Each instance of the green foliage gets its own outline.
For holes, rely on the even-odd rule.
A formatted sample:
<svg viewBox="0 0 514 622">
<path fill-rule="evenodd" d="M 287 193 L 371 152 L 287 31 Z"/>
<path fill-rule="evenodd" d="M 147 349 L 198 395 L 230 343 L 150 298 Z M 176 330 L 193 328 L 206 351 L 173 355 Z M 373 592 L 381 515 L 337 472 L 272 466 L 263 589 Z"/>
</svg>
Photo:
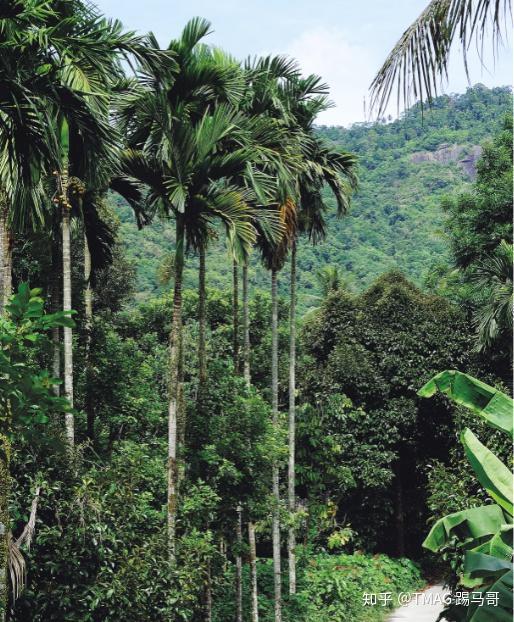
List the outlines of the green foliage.
<svg viewBox="0 0 514 622">
<path fill-rule="evenodd" d="M 507 382 L 510 377 L 512 350 L 512 269 L 512 116 L 509 112 L 492 140 L 486 143 L 477 167 L 477 178 L 470 190 L 446 198 L 442 205 L 447 214 L 445 232 L 451 248 L 451 267 L 440 262 L 427 283 L 431 289 L 456 300 L 471 311 L 477 334 L 477 348 L 488 352 L 493 371 Z"/>
<path fill-rule="evenodd" d="M 243 380 L 233 375 L 232 368 L 229 364 L 214 361 L 209 367 L 209 384 L 200 403 L 191 402 L 188 414 L 187 461 L 191 477 L 207 483 L 219 496 L 215 508 L 218 515 L 207 518 L 206 512 L 200 513 L 204 525 L 216 518 L 218 523 L 225 524 L 233 520 L 235 509 L 238 504 L 255 519 L 267 511 L 271 465 L 275 456 L 283 457 L 284 440 L 279 431 L 272 430 L 270 407 L 254 389 L 248 390 Z"/>
<path fill-rule="evenodd" d="M 330 495 L 339 507 L 338 516 L 357 528 L 358 538 L 365 546 L 387 551 L 396 550 L 401 539 L 401 520 L 408 507 L 407 541 L 413 543 L 421 540 L 425 501 L 422 488 L 426 475 L 426 464 L 435 459 L 444 460 L 453 444 L 454 425 L 449 407 L 443 405 L 434 413 L 415 393 L 417 378 L 428 378 L 449 361 L 468 367 L 473 364 L 471 330 L 462 314 L 444 300 L 422 293 L 397 272 L 382 276 L 369 290 L 358 296 L 341 291 L 329 296 L 319 311 L 308 317 L 303 330 L 300 369 L 303 400 L 309 404 L 299 414 L 300 496 L 314 500 Z M 374 515 L 373 526 L 365 521 L 368 515 Z M 339 488 L 334 483 L 334 474 L 339 480 Z M 454 327 L 449 334 L 447 326 Z"/>
<path fill-rule="evenodd" d="M 2 415 L 3 433 L 10 433 L 12 424 L 24 426 L 29 430 L 34 423 L 46 423 L 51 413 L 64 412 L 70 408 L 66 401 L 55 396 L 52 389 L 60 381 L 51 377 L 45 369 L 39 370 L 33 356 L 37 348 L 42 347 L 48 330 L 54 327 L 74 325 L 70 314 L 62 312 L 51 314 L 44 314 L 44 300 L 40 297 L 41 289 L 31 289 L 27 283 L 21 283 L 17 293 L 10 300 L 6 308 L 7 315 L 0 318 L 0 372 L 2 379 L 0 386 L 0 408 Z"/>
<path fill-rule="evenodd" d="M 314 622 L 344 622 L 349 619 L 359 622 L 378 621 L 385 619 L 389 611 L 393 607 L 399 592 L 414 591 L 423 585 L 419 570 L 414 563 L 406 559 L 394 560 L 382 555 L 373 557 L 360 554 L 324 557 L 314 557 L 309 563 L 305 571 L 305 588 L 301 590 L 298 596 L 306 601 L 309 613 L 305 619 Z M 364 605 L 364 594 L 378 594 L 391 593 L 391 603 L 389 607 Z"/>
<path fill-rule="evenodd" d="M 425 110 L 423 116 L 419 107 L 414 107 L 400 120 L 388 123 L 357 124 L 348 129 L 337 127 L 318 127 L 319 134 L 336 146 L 357 155 L 359 163 L 359 191 L 353 196 L 350 214 L 341 221 L 335 219 L 332 200 L 327 192 L 325 199 L 330 209 L 327 215 L 327 238 L 322 245 L 314 247 L 306 240 L 300 240 L 298 254 L 299 314 L 316 305 L 321 291 L 315 271 L 325 265 L 337 265 L 345 278 L 361 289 L 370 285 L 381 273 L 398 267 L 417 284 L 422 284 L 435 260 L 441 261 L 448 256 L 447 244 L 441 235 L 445 217 L 440 208 L 442 197 L 468 185 L 470 178 L 460 160 L 469 160 L 472 174 L 477 153 L 472 149 L 489 139 L 501 125 L 501 118 L 511 109 L 511 92 L 507 87 L 491 89 L 478 85 L 462 95 L 444 96 L 436 99 L 431 110 Z M 137 267 L 136 302 L 162 291 L 157 279 L 157 268 L 161 262 L 162 252 L 173 248 L 174 236 L 168 223 L 156 223 L 136 233 L 130 209 L 119 200 L 112 197 L 122 222 L 121 235 L 129 256 Z M 224 289 L 229 287 L 232 269 L 226 260 L 226 252 L 219 243 L 211 247 L 208 254 L 208 282 L 213 287 Z M 250 273 L 251 283 L 259 288 L 267 286 L 268 277 L 254 257 Z M 185 272 L 185 287 L 195 286 L 196 263 L 192 260 Z M 279 286 L 282 293 L 286 292 L 287 284 L 284 279 Z M 423 161 L 415 161 L 420 153 Z"/>
<path fill-rule="evenodd" d="M 420 588 L 423 584 L 419 568 L 412 562 L 406 559 L 394 560 L 383 555 L 372 556 L 358 553 L 351 555 L 345 554 L 331 555 L 323 554 L 313 555 L 299 565 L 298 592 L 294 597 L 287 597 L 284 604 L 283 618 L 287 622 L 345 622 L 349 620 L 357 622 L 381 622 L 389 615 L 394 602 L 400 592 L 414 591 Z M 258 567 L 260 592 L 259 601 L 260 618 L 265 622 L 271 622 L 273 618 L 273 580 L 271 560 L 259 562 Z M 215 600 L 214 622 L 223 622 L 234 617 L 233 592 L 223 593 L 227 586 L 233 585 L 233 575 L 232 570 L 225 579 L 226 583 L 221 584 Z M 391 593 L 391 604 L 385 607 L 378 604 L 374 606 L 364 604 L 364 593 L 373 594 Z M 244 610 L 248 616 L 249 594 L 245 590 L 244 597 Z M 245 571 L 244 584 L 248 586 L 248 576 Z"/>
<path fill-rule="evenodd" d="M 512 506 L 507 470 L 500 464 L 506 447 L 493 435 L 486 446 L 466 430 L 462 447 L 455 442 L 463 418 L 443 401 L 435 412 L 414 393 L 417 384 L 445 366 L 478 367 L 479 354 L 470 354 L 470 331 L 463 313 L 438 297 L 423 294 L 399 270 L 421 283 L 435 255 L 444 263 L 443 215 L 436 209 L 444 192 L 462 188 L 473 176 L 478 143 L 488 137 L 512 99 L 508 89 L 470 88 L 465 95 L 439 98 L 423 119 L 418 106 L 394 122 L 356 125 L 350 128 L 313 128 L 316 113 L 327 106 L 327 88 L 315 75 L 303 79 L 295 62 L 276 56 L 242 66 L 221 51 L 201 44 L 211 25 L 201 18 L 192 19 L 166 52 L 157 50 L 155 38 L 123 33 L 118 22 L 104 20 L 84 2 L 37 2 L 5 7 L 0 17 L 4 53 L 0 60 L 7 88 L 2 95 L 2 205 L 9 227 L 16 226 L 15 283 L 29 276 L 40 279 L 55 308 L 59 307 L 59 214 L 46 208 L 51 201 L 81 218 L 72 238 L 72 296 L 79 314 L 73 341 L 76 447 L 63 453 L 61 415 L 69 405 L 56 395 L 59 382 L 44 371 L 58 353 L 60 327 L 73 325 L 68 314 L 46 315 L 40 292 L 22 284 L 0 320 L 0 403 L 2 418 L 2 521 L 15 535 L 35 529 L 26 591 L 11 607 L 12 620 L 42 622 L 197 622 L 206 619 L 211 589 L 215 621 L 234 619 L 234 557 L 247 557 L 247 545 L 237 537 L 238 516 L 257 525 L 260 613 L 264 622 L 273 620 L 273 582 L 269 529 L 277 500 L 270 497 L 271 465 L 278 464 L 283 485 L 287 453 L 284 411 L 273 426 L 270 408 L 270 279 L 254 255 L 250 264 L 252 385 L 235 375 L 232 357 L 231 259 L 243 260 L 254 242 L 265 240 L 268 260 L 283 230 L 323 237 L 325 210 L 332 229 L 325 246 L 313 248 L 306 239 L 299 243 L 298 274 L 301 312 L 323 303 L 306 318 L 299 347 L 297 511 L 290 514 L 278 499 L 283 532 L 294 523 L 299 541 L 298 595 L 285 598 L 284 622 L 379 621 L 387 611 L 364 606 L 363 593 L 399 592 L 421 587 L 420 572 L 411 561 L 361 554 L 360 550 L 418 554 L 419 533 L 427 512 L 423 486 L 433 461 L 430 485 L 442 478 L 443 488 L 460 476 L 465 453 L 479 476 L 464 515 L 439 524 L 436 543 L 446 545 L 444 529 L 475 529 L 472 505 L 488 493 L 497 501 L 479 527 L 480 548 L 457 560 L 472 581 L 507 581 L 504 558 L 511 531 L 496 524 Z M 498 140 L 485 148 L 475 186 L 447 222 L 463 244 L 484 247 L 482 277 L 491 276 L 490 236 L 511 240 L 504 216 L 509 173 L 508 126 Z M 196 253 L 208 244 L 206 384 L 199 382 L 199 303 Z M 287 406 L 288 304 L 279 300 L 280 408 Z M 175 320 L 170 349 L 171 307 L 169 263 L 160 260 L 174 251 L 175 280 L 183 287 L 182 318 Z M 93 260 L 94 319 L 84 317 L 84 234 Z M 352 216 L 334 227 L 335 212 L 344 213 L 356 178 L 351 150 L 359 155 L 362 183 Z M 169 393 L 177 412 L 176 471 L 166 444 Z M 172 562 L 165 527 L 172 507 L 177 507 L 176 558 Z M 157 215 L 163 219 L 136 236 L 129 211 L 135 209 L 139 225 Z M 508 424 L 486 405 L 479 413 L 503 431 Z M 118 215 L 103 204 L 108 188 L 124 193 L 129 203 L 109 198 Z M 180 503 L 166 497 L 167 477 L 176 477 Z M 444 501 L 431 489 L 428 510 L 437 515 Z M 29 517 L 25 508 L 36 485 L 40 493 Z M 244 571 L 245 610 L 248 614 L 248 567 Z M 54 196 L 49 175 L 55 168 L 58 191 Z M 127 66 L 139 68 L 133 80 L 124 75 Z M 455 463 L 443 473 L 448 452 Z M 9 533 L 0 542 L 5 558 Z M 26 231 L 37 220 L 42 231 Z M 290 286 L 281 273 L 281 292 Z M 463 389 L 462 377 L 449 390 Z M 186 257 L 185 279 L 178 280 Z M 228 238 L 229 254 L 220 246 Z"/>
<path fill-rule="evenodd" d="M 443 208 L 448 214 L 445 229 L 450 241 L 453 259 L 457 267 L 466 268 L 474 265 L 497 247 L 502 240 L 512 243 L 512 116 L 506 116 L 503 125 L 491 141 L 485 143 L 483 151 L 477 167 L 477 177 L 472 190 L 447 199 L 443 203 Z"/>
<path fill-rule="evenodd" d="M 423 544 L 430 551 L 448 553 L 448 548 L 453 545 L 464 559 L 459 583 L 465 587 L 479 588 L 483 591 L 489 590 L 498 591 L 499 603 L 493 607 L 487 604 L 479 608 L 475 605 L 457 605 L 451 607 L 453 614 L 459 612 L 459 619 L 477 622 L 488 619 L 506 619 L 512 617 L 512 611 L 513 503 L 514 480 L 511 471 L 486 447 L 480 441 L 467 427 L 461 437 L 467 458 L 479 482 L 496 503 L 468 509 L 443 517 L 435 523 Z M 420 390 L 420 395 L 431 396 L 439 388 L 457 401 L 485 418 L 488 424 L 505 432 L 512 438 L 512 424 L 508 422 L 514 407 L 514 402 L 510 397 L 469 376 L 447 371 L 438 375 Z"/>
<path fill-rule="evenodd" d="M 177 622 L 191 619 L 200 601 L 205 559 L 212 555 L 211 535 L 192 529 L 184 534 L 180 542 L 180 572 L 172 572 L 167 559 L 164 528 L 165 520 L 165 473 L 163 456 L 166 452 L 163 442 L 147 443 L 123 441 L 116 443 L 108 461 L 95 461 L 74 481 L 53 470 L 60 466 L 56 462 L 46 473 L 52 479 L 47 483 L 39 511 L 38 537 L 30 553 L 31 570 L 28 587 L 16 607 L 16 619 L 63 621 L 160 621 L 169 620 L 172 614 Z M 200 492 L 189 489 L 189 504 L 200 509 L 204 507 Z M 38 468 L 43 467 L 40 457 Z"/>
</svg>

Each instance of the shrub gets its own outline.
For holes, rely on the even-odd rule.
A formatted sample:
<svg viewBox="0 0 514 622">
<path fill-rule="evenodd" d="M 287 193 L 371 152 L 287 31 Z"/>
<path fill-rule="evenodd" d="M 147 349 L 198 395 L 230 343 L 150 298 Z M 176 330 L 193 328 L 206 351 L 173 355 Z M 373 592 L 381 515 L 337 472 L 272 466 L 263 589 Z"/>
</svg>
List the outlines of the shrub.
<svg viewBox="0 0 514 622">
<path fill-rule="evenodd" d="M 298 593 L 293 597 L 287 595 L 287 584 L 283 588 L 284 599 L 283 616 L 284 622 L 366 622 L 378 622 L 384 619 L 395 603 L 400 592 L 415 591 L 423 585 L 420 570 L 414 562 L 406 559 L 392 559 L 384 555 L 372 555 L 356 553 L 335 555 L 319 554 L 313 557 L 298 569 Z M 260 621 L 273 622 L 273 573 L 272 560 L 267 559 L 258 561 L 259 604 Z M 233 569 L 229 569 L 215 597 L 214 622 L 224 622 L 234 618 L 234 580 Z M 392 598 L 389 606 L 383 606 L 380 602 L 375 606 L 364 605 L 365 593 L 374 594 L 390 593 Z M 249 576 L 245 567 L 244 580 L 244 601 L 245 619 L 249 619 Z"/>
</svg>

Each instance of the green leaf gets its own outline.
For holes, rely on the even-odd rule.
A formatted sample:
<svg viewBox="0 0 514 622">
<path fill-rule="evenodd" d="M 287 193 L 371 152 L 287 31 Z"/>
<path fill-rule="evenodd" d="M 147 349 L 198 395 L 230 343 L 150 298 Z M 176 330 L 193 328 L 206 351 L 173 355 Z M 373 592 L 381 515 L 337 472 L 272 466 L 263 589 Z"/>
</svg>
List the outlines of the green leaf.
<svg viewBox="0 0 514 622">
<path fill-rule="evenodd" d="M 498 603 L 489 605 L 485 603 L 482 605 L 475 604 L 470 606 L 468 617 L 469 622 L 512 622 L 513 610 L 512 604 L 513 602 L 513 573 L 511 569 L 485 590 L 490 593 L 498 593 Z"/>
<path fill-rule="evenodd" d="M 472 578 L 483 577 L 497 577 L 502 575 L 511 569 L 512 563 L 508 561 L 489 555 L 472 551 L 466 551 L 464 563 L 464 572 Z"/>
<path fill-rule="evenodd" d="M 461 436 L 466 454 L 481 484 L 492 498 L 512 516 L 514 500 L 513 495 L 513 486 L 514 480 L 511 471 L 486 447 L 478 440 L 471 430 L 465 429 Z"/>
<path fill-rule="evenodd" d="M 458 537 L 461 542 L 466 543 L 479 543 L 483 538 L 496 534 L 505 522 L 504 514 L 499 506 L 494 504 L 465 510 L 451 514 L 440 519 L 435 523 L 422 545 L 425 548 L 434 552 L 439 551 L 448 541 L 454 535 Z"/>
<path fill-rule="evenodd" d="M 446 370 L 436 375 L 417 392 L 420 397 L 431 397 L 438 391 L 446 394 L 457 403 L 467 407 L 487 421 L 491 426 L 507 433 L 513 438 L 513 421 L 514 401 L 509 396 L 478 380 L 464 373 L 454 370 Z"/>
<path fill-rule="evenodd" d="M 490 554 L 501 559 L 511 560 L 513 552 L 513 535 L 514 525 L 510 524 L 508 525 L 504 525 L 491 540 L 489 550 Z"/>
</svg>

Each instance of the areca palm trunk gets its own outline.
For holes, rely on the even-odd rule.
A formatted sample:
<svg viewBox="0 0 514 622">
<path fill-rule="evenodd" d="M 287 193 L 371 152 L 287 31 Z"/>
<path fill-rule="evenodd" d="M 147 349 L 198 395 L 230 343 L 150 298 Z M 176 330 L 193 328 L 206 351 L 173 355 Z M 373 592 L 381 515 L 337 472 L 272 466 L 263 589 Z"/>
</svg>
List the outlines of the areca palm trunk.
<svg viewBox="0 0 514 622">
<path fill-rule="evenodd" d="M 11 484 L 10 463 L 11 448 L 10 433 L 9 435 L 11 414 L 8 404 L 2 433 L 0 435 L 0 622 L 5 622 L 7 613 L 9 587 L 8 574 L 10 521 L 9 510 L 9 501 Z"/>
<path fill-rule="evenodd" d="M 242 546 L 242 508 L 238 504 L 237 509 L 236 536 L 237 547 L 238 547 L 236 558 L 236 622 L 242 622 L 243 618 L 243 597 L 242 574 L 243 567 L 241 550 Z"/>
<path fill-rule="evenodd" d="M 250 565 L 251 596 L 251 622 L 259 622 L 258 597 L 257 568 L 255 526 L 253 522 L 249 520 L 248 527 L 249 553 Z"/>
<path fill-rule="evenodd" d="M 207 323 L 206 302 L 206 255 L 205 246 L 202 244 L 199 251 L 199 283 L 198 296 L 199 294 L 198 311 L 199 332 L 198 341 L 198 358 L 199 372 L 198 381 L 199 385 L 198 390 L 198 394 L 199 402 L 201 403 L 206 385 L 207 379 L 206 341 L 206 327 Z"/>
<path fill-rule="evenodd" d="M 289 394 L 288 439 L 288 508 L 290 513 L 294 514 L 296 510 L 295 485 L 295 442 L 296 430 L 295 407 L 296 379 L 296 241 L 293 241 L 291 250 L 290 295 L 290 346 L 289 369 Z M 292 522 L 288 532 L 289 590 L 290 594 L 296 594 L 296 538 L 294 524 Z"/>
<path fill-rule="evenodd" d="M 51 306 L 52 313 L 60 311 L 61 302 L 61 258 L 59 245 L 56 237 L 52 235 L 50 239 L 51 249 L 51 280 L 49 285 Z M 61 375 L 61 355 L 60 328 L 56 326 L 52 328 L 51 338 L 52 344 L 52 374 L 54 378 L 60 379 Z M 60 385 L 56 383 L 52 388 L 54 395 L 60 396 Z M 54 234 L 57 226 L 57 222 L 54 222 Z"/>
<path fill-rule="evenodd" d="M 90 354 L 92 333 L 93 315 L 93 296 L 91 284 L 91 255 L 85 229 L 84 231 L 84 280 L 85 284 L 84 291 L 84 297 L 85 317 L 84 316 L 85 331 L 85 398 L 87 422 L 87 431 L 88 437 L 92 442 L 94 439 L 94 423 L 95 425 L 93 405 L 91 402 L 91 393 L 89 389 L 90 371 Z"/>
<path fill-rule="evenodd" d="M 249 299 L 248 264 L 245 262 L 242 269 L 242 293 L 243 315 L 243 336 L 244 340 L 243 349 L 243 369 L 244 379 L 249 387 L 251 383 L 250 354 L 250 328 L 249 305 Z"/>
<path fill-rule="evenodd" d="M 10 531 L 9 502 L 11 478 L 10 471 L 10 456 L 11 452 L 10 429 L 10 422 L 11 416 L 9 403 L 7 405 L 7 412 L 3 413 L 5 419 L 2 432 L 0 436 L 0 622 L 5 622 L 7 613 L 8 599 L 8 586 L 9 536 Z M 5 314 L 5 307 L 11 291 L 11 238 L 8 225 L 8 206 L 5 194 L 1 193 L 0 202 L 0 315 Z"/>
<path fill-rule="evenodd" d="M 12 288 L 12 237 L 9 229 L 8 218 L 8 206 L 6 194 L 2 192 L 0 198 L 0 315 L 3 315 L 5 307 L 11 294 Z"/>
<path fill-rule="evenodd" d="M 176 558 L 176 524 L 178 489 L 178 464 L 177 460 L 178 450 L 178 413 L 181 396 L 181 373 L 182 309 L 182 286 L 184 259 L 184 237 L 185 229 L 183 217 L 178 215 L 176 221 L 175 264 L 175 274 L 172 323 L 169 340 L 169 384 L 168 389 L 169 393 L 168 414 L 168 454 L 167 477 L 168 481 L 167 510 L 168 552 L 170 561 L 174 562 Z"/>
<path fill-rule="evenodd" d="M 248 264 L 246 261 L 243 265 L 243 336 L 244 341 L 243 350 L 243 368 L 244 378 L 248 387 L 250 387 L 252 380 L 250 366 L 250 305 L 248 289 Z M 259 606 L 257 576 L 257 551 L 255 543 L 255 526 L 251 518 L 248 522 L 248 544 L 250 563 L 250 608 L 251 622 L 259 622 Z"/>
<path fill-rule="evenodd" d="M 62 205 L 62 242 L 63 272 L 63 311 L 70 312 L 72 308 L 71 261 L 71 211 L 66 199 L 64 197 Z M 67 399 L 72 409 L 73 407 L 73 341 L 72 328 L 66 325 L 63 329 L 64 381 L 64 395 Z M 66 412 L 65 421 L 66 440 L 69 448 L 73 448 L 75 440 L 74 420 L 74 416 L 72 412 Z M 67 169 L 61 175 L 61 180 L 62 196 L 66 197 L 68 184 Z"/>
<path fill-rule="evenodd" d="M 273 505 L 272 528 L 273 567 L 274 579 L 274 596 L 275 622 L 281 622 L 282 617 L 281 570 L 281 547 L 280 524 L 280 504 L 279 471 L 278 464 L 274 458 L 272 468 L 272 483 Z M 271 286 L 272 320 L 271 324 L 272 340 L 271 384 L 272 394 L 272 415 L 274 429 L 278 426 L 279 421 L 278 402 L 278 303 L 277 280 L 277 270 L 272 268 L 271 277 Z"/>
<path fill-rule="evenodd" d="M 239 298 L 238 275 L 238 267 L 237 262 L 234 258 L 233 263 L 233 304 L 232 308 L 233 312 L 233 355 L 234 369 L 236 374 L 239 374 Z"/>
</svg>

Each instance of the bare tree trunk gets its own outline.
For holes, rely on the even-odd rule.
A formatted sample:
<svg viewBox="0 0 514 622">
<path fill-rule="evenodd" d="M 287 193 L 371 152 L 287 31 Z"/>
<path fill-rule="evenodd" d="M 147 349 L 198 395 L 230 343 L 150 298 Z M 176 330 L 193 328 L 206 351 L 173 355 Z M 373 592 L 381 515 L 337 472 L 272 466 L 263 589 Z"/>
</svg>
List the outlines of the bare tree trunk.
<svg viewBox="0 0 514 622">
<path fill-rule="evenodd" d="M 236 375 L 239 374 L 239 298 L 238 275 L 238 266 L 235 258 L 233 261 L 233 356 L 234 368 Z"/>
<path fill-rule="evenodd" d="M 243 618 L 243 600 L 242 577 L 242 556 L 241 552 L 242 544 L 242 508 L 238 504 L 237 509 L 236 538 L 237 548 L 238 548 L 236 558 L 236 622 L 242 622 Z"/>
<path fill-rule="evenodd" d="M 199 252 L 199 289 L 198 318 L 199 326 L 198 349 L 198 358 L 199 372 L 198 381 L 199 385 L 198 390 L 198 395 L 200 402 L 203 397 L 203 393 L 205 389 L 207 380 L 206 334 L 207 317 L 206 308 L 206 256 L 205 247 L 202 245 Z"/>
<path fill-rule="evenodd" d="M 85 281 L 84 295 L 85 317 L 84 316 L 85 339 L 85 400 L 87 423 L 87 433 L 88 437 L 92 442 L 94 438 L 95 419 L 94 406 L 91 399 L 91 393 L 89 385 L 91 373 L 90 356 L 92 334 L 93 318 L 93 294 L 91 284 L 91 255 L 85 229 L 84 232 L 84 283 Z"/>
<path fill-rule="evenodd" d="M 169 394 L 168 417 L 168 479 L 167 512 L 168 554 L 171 561 L 175 563 L 176 555 L 176 525 L 178 482 L 177 454 L 178 448 L 177 438 L 178 426 L 178 411 L 181 399 L 181 373 L 182 309 L 182 283 L 184 259 L 184 223 L 182 218 L 178 217 L 176 223 L 175 274 L 172 323 L 169 340 Z"/>
<path fill-rule="evenodd" d="M 91 285 L 91 256 L 86 233 L 84 232 L 84 277 L 85 285 L 84 294 L 85 316 L 85 327 L 89 334 L 92 328 L 93 314 L 93 295 Z"/>
<path fill-rule="evenodd" d="M 51 272 L 49 288 L 50 292 L 51 312 L 58 312 L 61 308 L 61 287 L 62 265 L 62 254 L 60 254 L 60 248 L 56 239 L 52 235 L 50 240 L 51 248 Z M 52 329 L 51 337 L 52 345 L 52 374 L 54 378 L 61 379 L 61 355 L 60 328 L 57 326 Z M 60 384 L 54 384 L 52 388 L 54 395 L 60 396 Z"/>
<path fill-rule="evenodd" d="M 8 597 L 9 589 L 8 571 L 10 522 L 9 509 L 10 485 L 11 480 L 10 469 L 11 442 L 9 433 L 11 416 L 9 403 L 4 414 L 5 418 L 2 434 L 0 432 L 0 622 L 5 622 L 7 614 Z"/>
<path fill-rule="evenodd" d="M 248 524 L 249 552 L 250 564 L 251 592 L 251 622 L 259 622 L 258 599 L 258 591 L 256 553 L 256 548 L 255 527 L 251 520 Z"/>
<path fill-rule="evenodd" d="M 63 266 L 63 311 L 71 311 L 72 305 L 71 264 L 71 218 L 70 209 L 67 205 L 63 205 L 62 210 L 62 244 Z M 63 326 L 64 346 L 64 395 L 73 409 L 73 336 L 71 327 Z M 72 412 L 66 412 L 65 419 L 66 437 L 69 448 L 73 448 L 75 440 L 74 420 L 74 416 Z M 68 183 L 67 178 L 67 171 L 63 171 L 61 178 L 62 190 L 65 197 Z"/>
<path fill-rule="evenodd" d="M 279 467 L 276 460 L 274 458 L 272 468 L 272 490 L 274 503 L 272 521 L 272 537 L 274 582 L 275 622 L 281 622 L 282 618 L 281 559 L 280 513 Z M 276 429 L 279 423 L 278 402 L 278 303 L 277 280 L 277 271 L 273 269 L 271 275 L 272 322 L 271 328 L 272 332 L 272 363 L 271 368 L 272 408 L 273 425 Z"/>
<path fill-rule="evenodd" d="M 289 404 L 288 437 L 289 450 L 288 455 L 288 508 L 290 513 L 294 514 L 296 510 L 295 483 L 295 447 L 296 425 L 295 414 L 296 380 L 296 242 L 293 241 L 291 252 L 290 295 L 290 346 L 289 369 Z M 288 533 L 289 588 L 289 594 L 296 594 L 296 538 L 294 525 L 290 525 Z"/>
<path fill-rule="evenodd" d="M 251 383 L 250 356 L 250 327 L 249 304 L 248 266 L 246 261 L 242 269 L 242 287 L 243 309 L 243 329 L 244 335 L 243 360 L 244 378 L 249 387 Z"/>
<path fill-rule="evenodd" d="M 243 359 L 243 363 L 244 377 L 249 387 L 252 381 L 250 363 L 250 354 L 251 350 L 250 339 L 250 305 L 248 283 L 248 264 L 246 261 L 243 266 L 243 330 L 244 334 Z M 259 622 L 259 606 L 257 576 L 257 549 L 255 543 L 255 526 L 251 519 L 248 523 L 248 543 L 250 562 L 250 598 L 251 622 Z"/>
<path fill-rule="evenodd" d="M 2 191 L 0 198 L 1 203 L 0 206 L 0 316 L 4 314 L 5 307 L 12 292 L 12 236 L 9 229 L 8 218 L 8 211 L 7 198 Z"/>
</svg>

